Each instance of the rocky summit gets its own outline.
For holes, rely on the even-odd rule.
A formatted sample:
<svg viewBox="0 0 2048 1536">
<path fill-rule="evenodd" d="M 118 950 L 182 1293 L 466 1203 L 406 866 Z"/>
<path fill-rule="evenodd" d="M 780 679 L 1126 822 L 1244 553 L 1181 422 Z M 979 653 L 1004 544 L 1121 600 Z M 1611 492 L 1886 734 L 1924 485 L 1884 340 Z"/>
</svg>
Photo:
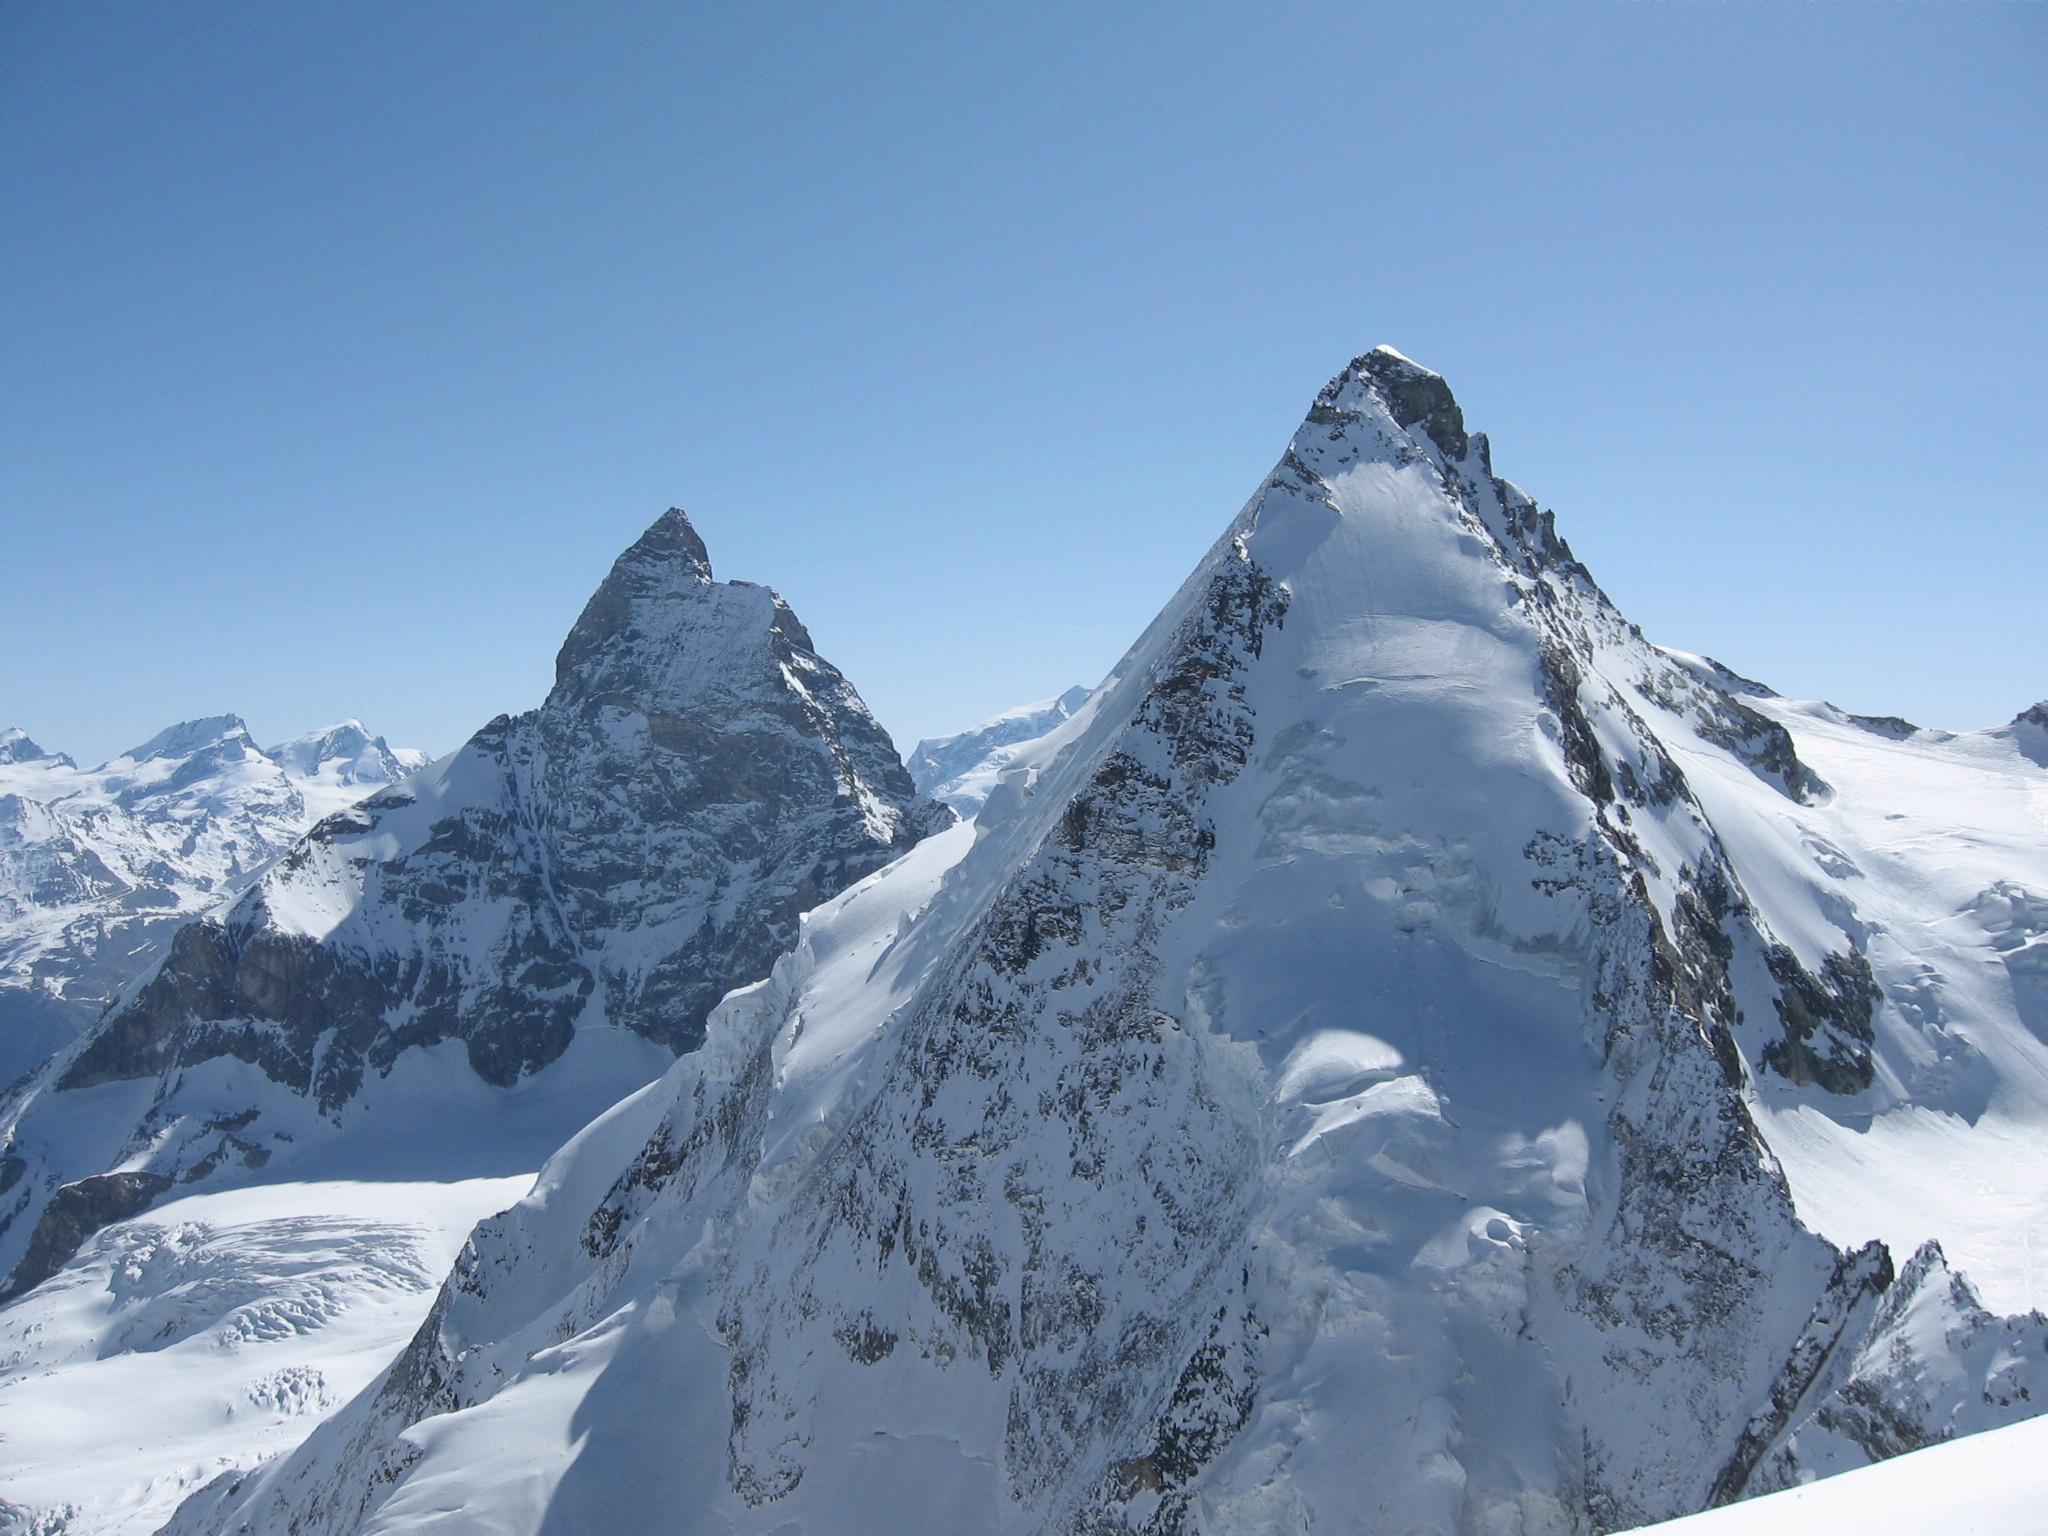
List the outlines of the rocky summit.
<svg viewBox="0 0 2048 1536">
<path fill-rule="evenodd" d="M 2019 727 L 1955 737 L 1787 700 L 1704 659 L 1657 648 L 1616 612 L 1533 500 L 1501 478 L 1440 377 L 1383 348 L 1354 361 L 1319 396 L 1271 477 L 1101 689 L 1002 772 L 981 811 L 810 914 L 794 952 L 710 1012 L 702 1046 L 579 1133 L 521 1202 L 478 1228 L 397 1362 L 288 1456 L 195 1493 L 169 1530 L 309 1536 L 416 1530 L 818 1536 L 996 1533 L 1577 1533 L 1628 1529 L 2025 1416 L 2048 1398 L 2048 1329 L 2024 1235 L 2048 1186 L 2048 1049 L 2016 1008 L 2011 957 L 2032 953 L 2048 878 L 2048 781 Z M 314 839 L 310 862 L 373 835 L 365 826 Z"/>
<path fill-rule="evenodd" d="M 670 510 L 614 564 L 560 651 L 555 686 L 538 710 L 489 722 L 458 752 L 311 827 L 228 911 L 181 927 L 156 972 L 10 1099 L 5 1111 L 7 1192 L 0 1208 L 0 1268 L 16 1296 L 53 1274 L 98 1226 L 167 1199 L 248 1183 L 324 1177 L 461 1178 L 528 1172 L 575 1126 L 700 1043 L 709 1010 L 731 988 L 760 980 L 796 939 L 798 918 L 955 818 L 915 793 L 888 737 L 772 589 L 714 579 L 703 545 L 682 511 Z"/>
</svg>

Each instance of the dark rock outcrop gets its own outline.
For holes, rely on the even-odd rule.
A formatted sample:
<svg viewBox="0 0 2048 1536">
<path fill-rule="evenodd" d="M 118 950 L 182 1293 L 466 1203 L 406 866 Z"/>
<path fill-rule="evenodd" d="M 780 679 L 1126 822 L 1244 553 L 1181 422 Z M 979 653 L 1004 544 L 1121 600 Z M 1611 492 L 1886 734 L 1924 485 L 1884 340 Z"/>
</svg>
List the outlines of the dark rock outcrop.
<svg viewBox="0 0 2048 1536">
<path fill-rule="evenodd" d="M 110 1223 L 131 1217 L 145 1208 L 174 1182 L 168 1177 L 144 1171 L 99 1174 L 59 1187 L 44 1207 L 21 1258 L 0 1297 L 0 1304 L 11 1300 L 56 1273 L 88 1237 Z"/>
</svg>

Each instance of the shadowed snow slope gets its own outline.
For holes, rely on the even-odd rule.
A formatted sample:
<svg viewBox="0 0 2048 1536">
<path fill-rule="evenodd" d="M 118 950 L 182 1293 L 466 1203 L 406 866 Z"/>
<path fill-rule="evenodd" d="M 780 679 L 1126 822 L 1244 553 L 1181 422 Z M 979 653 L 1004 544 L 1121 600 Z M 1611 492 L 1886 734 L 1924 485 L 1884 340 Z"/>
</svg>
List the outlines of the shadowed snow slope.
<svg viewBox="0 0 2048 1536">
<path fill-rule="evenodd" d="M 178 1533 L 605 1532 L 836 1536 L 990 1533 L 1560 1533 L 1619 1529 L 1690 1512 L 2027 1415 L 2048 1391 L 2039 1275 L 2025 1243 L 2041 1199 L 2048 1057 L 2025 1012 L 2048 880 L 2048 782 L 2021 729 L 1950 738 L 1783 701 L 1705 661 L 1654 648 L 1612 609 L 1530 499 L 1497 477 L 1441 379 L 1385 349 L 1357 360 L 1321 394 L 1279 467 L 1101 689 L 1003 773 L 977 821 L 934 838 L 808 917 L 796 952 L 712 1014 L 705 1045 L 565 1146 L 522 1202 L 476 1231 L 420 1333 L 387 1374 L 286 1458 L 193 1496 Z"/>
<path fill-rule="evenodd" d="M 0 731 L 0 1084 L 11 1082 L 86 1029 L 120 991 L 154 965 L 173 931 L 197 915 L 224 907 L 309 826 L 424 765 L 424 753 L 391 747 L 352 720 L 261 750 L 235 716 L 181 723 L 97 769 L 80 770 L 67 755 L 46 753 L 19 730 Z"/>
<path fill-rule="evenodd" d="M 459 1231 L 586 1122 L 698 1044 L 709 1008 L 731 987 L 760 980 L 797 937 L 797 917 L 956 818 L 915 793 L 888 737 L 771 589 L 713 580 L 702 544 L 681 512 L 671 510 L 619 559 L 561 649 L 556 685 L 540 710 L 487 724 L 462 750 L 314 827 L 226 913 L 181 928 L 164 962 L 89 1033 L 0 1103 L 0 1265 L 14 1317 L 67 1360 L 64 1390 L 83 1402 L 148 1372 L 92 1353 L 66 1321 L 109 1306 L 130 1251 L 157 1244 L 158 1204 L 262 1184 L 268 1213 L 325 1212 L 334 1181 L 378 1181 L 396 1222 L 443 1183 L 487 1192 L 413 1222 L 425 1232 Z M 31 1483 L 46 1506 L 154 1508 L 104 1484 L 114 1435 L 126 1472 L 151 1465 L 154 1486 L 289 1443 L 379 1366 L 425 1312 L 432 1287 L 409 1289 L 362 1335 L 347 1286 L 335 1308 L 305 1326 L 365 1365 L 265 1437 L 169 1427 L 131 1454 L 120 1416 L 79 1418 L 67 1472 L 52 1448 Z M 0 1367 L 0 1401 L 48 1402 L 34 1350 Z M 159 1308 L 183 1272 L 157 1265 L 127 1286 Z M 221 1251 L 266 1243 L 222 1216 Z M 294 1279 L 249 1304 L 289 1309 Z M 18 1446 L 0 1442 L 0 1477 L 13 1487 Z M 132 1529 L 81 1514 L 68 1531 Z M 239 1272 L 262 1294 L 261 1262 Z M 127 1328 L 106 1349 L 141 1348 Z"/>
</svg>

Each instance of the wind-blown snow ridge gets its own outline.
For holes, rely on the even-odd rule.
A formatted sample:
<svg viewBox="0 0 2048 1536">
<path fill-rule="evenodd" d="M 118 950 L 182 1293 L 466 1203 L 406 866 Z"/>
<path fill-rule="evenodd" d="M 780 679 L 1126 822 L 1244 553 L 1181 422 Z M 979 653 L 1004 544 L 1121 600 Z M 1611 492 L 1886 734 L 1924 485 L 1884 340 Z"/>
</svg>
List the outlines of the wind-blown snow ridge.
<svg viewBox="0 0 2048 1536">
<path fill-rule="evenodd" d="M 1319 395 L 1276 470 L 1107 682 L 1000 777 L 975 823 L 930 840 L 810 915 L 796 951 L 713 1013 L 703 1047 L 571 1141 L 521 1204 L 477 1230 L 419 1335 L 386 1375 L 282 1462 L 193 1496 L 171 1532 L 830 1533 L 1592 1532 L 1645 1524 L 2028 1415 L 2048 1391 L 2043 1291 L 2004 1187 L 2041 1201 L 2048 1055 L 2024 1013 L 2048 872 L 2048 780 L 2012 730 L 1956 737 L 1872 727 L 1649 644 L 1611 607 L 1535 503 L 1501 478 L 1440 377 L 1385 349 L 1358 358 Z"/>
<path fill-rule="evenodd" d="M 905 762 L 918 791 L 946 804 L 964 817 L 976 814 L 989 795 L 1001 770 L 1076 711 L 1090 691 L 1077 686 L 1054 698 L 1014 708 L 965 731 L 919 742 Z"/>
</svg>

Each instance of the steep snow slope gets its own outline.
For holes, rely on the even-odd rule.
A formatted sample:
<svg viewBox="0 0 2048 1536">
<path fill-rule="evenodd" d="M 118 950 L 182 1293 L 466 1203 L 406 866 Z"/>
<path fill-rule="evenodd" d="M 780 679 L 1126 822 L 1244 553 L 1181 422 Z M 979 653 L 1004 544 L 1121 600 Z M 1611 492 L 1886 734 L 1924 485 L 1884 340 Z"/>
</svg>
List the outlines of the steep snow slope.
<svg viewBox="0 0 2048 1536">
<path fill-rule="evenodd" d="M 1877 1465 L 1733 1506 L 1644 1528 L 1643 1536 L 1869 1536 L 1873 1532 L 1910 1533 L 1914 1536 L 2038 1536 L 2044 1527 L 2044 1468 L 2048 1468 L 2048 1419 L 2038 1418 L 1953 1442 L 1927 1447 Z"/>
<path fill-rule="evenodd" d="M 124 1332 L 105 1359 L 79 1320 L 130 1291 L 159 1308 L 184 1281 L 176 1267 L 151 1267 L 130 1283 L 125 1253 L 154 1245 L 167 1203 L 265 1185 L 261 1219 L 329 1211 L 335 1181 L 371 1181 L 417 1251 L 430 1254 L 593 1116 L 654 1077 L 697 1041 L 707 1009 L 732 985 L 758 980 L 796 937 L 796 917 L 955 818 L 914 792 L 887 736 L 769 588 L 713 581 L 703 547 L 681 511 L 670 511 L 618 561 L 562 647 L 556 685 L 540 710 L 490 723 L 456 754 L 313 827 L 229 912 L 182 928 L 162 966 L 105 1019 L 0 1106 L 0 1262 L 15 1317 L 73 1366 L 57 1386 L 29 1387 L 40 1353 L 0 1368 L 0 1397 L 36 1405 L 58 1390 L 82 1401 L 140 1377 Z M 39 1452 L 33 1483 L 41 1504 L 130 1511 L 115 1525 L 82 1514 L 72 1530 L 129 1530 L 167 1486 L 209 1458 L 238 1465 L 305 1432 L 310 1410 L 256 1439 L 198 1419 L 140 1443 L 123 1476 L 149 1475 L 153 1492 L 99 1486 L 121 1419 L 86 1421 L 68 1454 Z M 342 1288 L 294 1362 L 383 1358 L 418 1322 L 431 1294 Z M 269 1251 L 241 1216 L 221 1216 L 215 1246 Z M 267 1290 L 255 1263 L 244 1274 L 262 1308 L 291 1310 L 292 1277 Z M 321 1263 L 349 1263 L 346 1223 L 320 1229 Z M 0 1441 L 0 1479 L 12 1479 L 14 1450 Z M 433 1186 L 461 1183 L 481 1193 L 443 1198 Z"/>
<path fill-rule="evenodd" d="M 963 816 L 975 816 L 991 791 L 1001 770 L 1071 715 L 1088 696 L 1089 689 L 1076 686 L 1055 698 L 1009 710 L 965 731 L 948 736 L 920 741 L 905 761 L 918 791 L 947 804 Z"/>
<path fill-rule="evenodd" d="M 317 821 L 424 766 L 425 754 L 391 747 L 352 720 L 261 750 L 234 716 L 178 724 L 94 770 L 80 770 L 68 756 L 47 753 L 17 729 L 0 732 L 0 1085 L 27 1071 L 88 1026 L 117 994 L 154 964 L 175 927 L 232 901 L 267 864 Z"/>
<path fill-rule="evenodd" d="M 2048 870 L 2043 775 L 2027 724 L 1952 740 L 1782 701 L 1708 663 L 1653 648 L 1612 609 L 1529 498 L 1496 476 L 1441 380 L 1386 349 L 1358 359 L 1324 391 L 1272 477 L 1102 688 L 1003 775 L 976 823 L 939 836 L 810 916 L 797 951 L 714 1013 L 704 1047 L 570 1142 L 517 1207 L 478 1228 L 420 1333 L 388 1373 L 285 1460 L 196 1494 L 170 1529 L 182 1532 L 1101 1533 L 1570 1532 L 1634 1527 L 2028 1415 L 2048 1391 L 2048 1320 L 1993 1312 L 1946 1260 L 1984 1265 L 1999 1312 L 2039 1304 L 2024 1237 L 1995 1229 L 1996 1199 L 1940 1198 L 2048 1131 L 2048 1055 L 2018 1001 Z M 1880 1181 L 1930 1148 L 1942 1156 L 1897 1203 Z"/>
</svg>

